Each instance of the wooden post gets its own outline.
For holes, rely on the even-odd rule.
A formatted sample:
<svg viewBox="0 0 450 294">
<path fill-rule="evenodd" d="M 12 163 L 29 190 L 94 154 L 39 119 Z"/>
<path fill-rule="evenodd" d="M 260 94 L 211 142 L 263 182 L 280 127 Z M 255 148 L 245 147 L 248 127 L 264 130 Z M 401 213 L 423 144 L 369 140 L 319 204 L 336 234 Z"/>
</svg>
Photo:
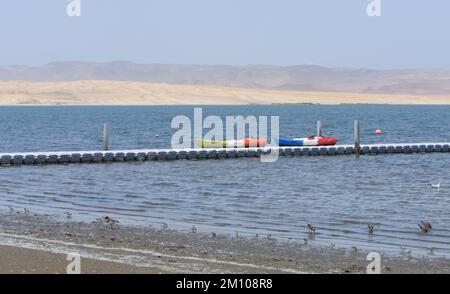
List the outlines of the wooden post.
<svg viewBox="0 0 450 294">
<path fill-rule="evenodd" d="M 317 137 L 321 137 L 322 135 L 322 123 L 319 119 L 317 122 Z"/>
<path fill-rule="evenodd" d="M 359 120 L 355 120 L 354 123 L 354 142 L 355 154 L 357 157 L 360 156 L 360 150 L 361 152 L 360 145 L 360 124 Z"/>
<path fill-rule="evenodd" d="M 106 151 L 109 150 L 109 135 L 108 124 L 106 123 L 104 124 L 103 133 L 103 139 L 102 150 Z"/>
</svg>

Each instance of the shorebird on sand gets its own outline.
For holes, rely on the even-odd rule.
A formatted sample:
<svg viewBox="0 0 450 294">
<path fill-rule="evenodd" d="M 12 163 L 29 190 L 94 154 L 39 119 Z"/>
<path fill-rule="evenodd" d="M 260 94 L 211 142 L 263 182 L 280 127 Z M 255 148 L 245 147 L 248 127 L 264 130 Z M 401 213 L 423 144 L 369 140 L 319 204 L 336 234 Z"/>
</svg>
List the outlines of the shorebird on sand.
<svg viewBox="0 0 450 294">
<path fill-rule="evenodd" d="M 119 222 L 119 221 L 108 216 L 106 216 L 104 217 L 99 218 L 95 219 L 99 222 L 102 222 L 113 225 L 114 224 L 118 224 Z"/>
<path fill-rule="evenodd" d="M 374 231 L 374 225 L 372 224 L 368 224 L 368 230 L 369 234 L 372 234 Z"/>
<path fill-rule="evenodd" d="M 119 222 L 119 221 L 108 216 L 107 216 L 105 218 L 104 216 L 104 220 L 108 223 L 113 224 L 118 224 Z"/>
<path fill-rule="evenodd" d="M 427 233 L 431 231 L 432 227 L 430 223 L 426 221 L 420 221 L 419 224 L 418 224 L 422 232 Z"/>
<path fill-rule="evenodd" d="M 267 240 L 272 241 L 276 241 L 276 238 L 272 237 L 272 234 L 268 234 L 267 236 Z"/>
</svg>

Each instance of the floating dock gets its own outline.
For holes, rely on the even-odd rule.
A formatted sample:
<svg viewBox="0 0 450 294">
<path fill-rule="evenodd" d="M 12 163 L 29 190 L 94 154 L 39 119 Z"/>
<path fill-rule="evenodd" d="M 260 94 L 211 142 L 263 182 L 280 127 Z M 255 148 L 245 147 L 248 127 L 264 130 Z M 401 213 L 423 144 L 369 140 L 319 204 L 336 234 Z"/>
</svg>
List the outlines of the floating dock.
<svg viewBox="0 0 450 294">
<path fill-rule="evenodd" d="M 148 149 L 128 150 L 106 151 L 79 151 L 45 152 L 5 153 L 0 153 L 0 166 L 32 165 L 55 164 L 96 163 L 128 162 L 145 161 L 197 160 L 213 159 L 250 158 L 257 158 L 264 154 L 268 154 L 275 150 L 279 150 L 279 156 L 290 157 L 313 156 L 332 156 L 355 155 L 355 145 L 334 145 L 336 146 L 298 147 L 270 147 L 248 148 L 228 148 L 206 149 Z M 360 155 L 401 154 L 436 153 L 446 153 L 450 152 L 450 143 L 407 143 L 403 144 L 378 144 L 360 145 Z"/>
</svg>

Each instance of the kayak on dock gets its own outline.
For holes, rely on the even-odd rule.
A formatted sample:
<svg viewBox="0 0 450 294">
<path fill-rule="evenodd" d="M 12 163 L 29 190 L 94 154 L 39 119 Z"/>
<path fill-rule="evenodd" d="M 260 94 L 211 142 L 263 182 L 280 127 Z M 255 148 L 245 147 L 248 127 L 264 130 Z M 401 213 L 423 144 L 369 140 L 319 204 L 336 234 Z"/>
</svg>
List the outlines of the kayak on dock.
<svg viewBox="0 0 450 294">
<path fill-rule="evenodd" d="M 244 138 L 246 139 L 236 140 L 199 140 L 197 141 L 198 145 L 202 148 L 230 148 L 234 147 L 239 148 L 262 147 L 266 146 L 267 145 L 267 141 L 268 140 L 264 139 Z"/>
<path fill-rule="evenodd" d="M 265 147 L 267 144 L 267 139 L 262 139 L 247 138 L 239 140 L 198 140 L 198 145 L 202 148 L 240 148 L 261 147 Z M 306 138 L 278 138 L 278 145 L 282 147 L 291 146 L 325 146 L 334 145 L 337 143 L 337 139 L 333 137 L 322 137 L 313 136 Z"/>
<path fill-rule="evenodd" d="M 337 143 L 337 139 L 332 137 L 324 137 L 310 136 L 312 137 L 304 138 L 279 138 L 278 141 L 278 145 L 281 146 L 323 146 L 334 145 Z"/>
</svg>

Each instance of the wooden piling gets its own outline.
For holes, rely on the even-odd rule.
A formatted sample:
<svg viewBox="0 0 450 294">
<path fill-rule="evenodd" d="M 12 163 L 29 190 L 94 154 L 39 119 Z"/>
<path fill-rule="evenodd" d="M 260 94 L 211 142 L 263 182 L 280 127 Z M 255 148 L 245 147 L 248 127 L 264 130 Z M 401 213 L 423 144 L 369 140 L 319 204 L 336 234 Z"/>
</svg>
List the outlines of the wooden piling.
<svg viewBox="0 0 450 294">
<path fill-rule="evenodd" d="M 354 144 L 355 154 L 357 157 L 360 156 L 361 149 L 360 144 L 360 124 L 359 120 L 355 120 L 354 123 Z"/>
<path fill-rule="evenodd" d="M 322 135 L 322 123 L 319 119 L 317 122 L 317 137 L 321 137 Z"/>
<path fill-rule="evenodd" d="M 108 124 L 105 123 L 103 129 L 103 139 L 102 150 L 106 151 L 109 150 L 109 135 Z"/>
</svg>

